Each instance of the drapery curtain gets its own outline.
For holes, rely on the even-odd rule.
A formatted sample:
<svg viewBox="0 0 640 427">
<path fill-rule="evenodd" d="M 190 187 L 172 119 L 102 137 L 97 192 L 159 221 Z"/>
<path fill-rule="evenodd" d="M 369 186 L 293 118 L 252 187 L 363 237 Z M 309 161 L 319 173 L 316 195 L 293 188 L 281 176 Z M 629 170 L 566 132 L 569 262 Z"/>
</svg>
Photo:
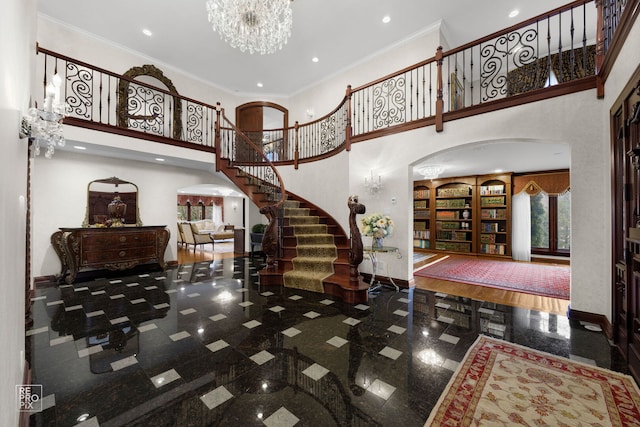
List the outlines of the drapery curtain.
<svg viewBox="0 0 640 427">
<path fill-rule="evenodd" d="M 512 197 L 512 259 L 518 261 L 531 261 L 531 217 L 530 196 L 526 192 L 522 192 Z"/>
</svg>

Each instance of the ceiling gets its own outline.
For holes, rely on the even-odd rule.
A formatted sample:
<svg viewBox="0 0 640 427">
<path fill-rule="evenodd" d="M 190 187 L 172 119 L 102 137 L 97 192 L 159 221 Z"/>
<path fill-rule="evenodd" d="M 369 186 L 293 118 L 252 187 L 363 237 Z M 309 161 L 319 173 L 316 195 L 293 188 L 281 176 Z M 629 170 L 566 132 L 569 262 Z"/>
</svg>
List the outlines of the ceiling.
<svg viewBox="0 0 640 427">
<path fill-rule="evenodd" d="M 489 4 L 475 0 L 442 1 L 437 0 L 292 0 L 293 24 L 291 38 L 282 50 L 270 55 L 249 54 L 230 47 L 213 31 L 207 19 L 205 0 L 149 0 L 96 2 L 84 0 L 38 0 L 38 12 L 44 17 L 78 29 L 145 56 L 159 66 L 170 66 L 227 91 L 253 97 L 257 100 L 273 96 L 290 96 L 363 60 L 426 31 L 439 23 L 449 46 L 459 46 L 562 5 L 568 1 L 548 0 L 492 0 Z M 546 170 L 569 167 L 569 148 L 550 144 L 524 144 L 516 142 L 510 144 L 513 150 L 505 150 L 506 145 L 487 144 L 462 153 L 445 152 L 428 161 L 450 165 L 442 176 L 489 173 L 494 167 L 512 171 Z M 518 9 L 520 15 L 509 19 L 509 12 Z M 392 19 L 384 25 L 382 19 L 386 14 Z M 143 35 L 143 28 L 152 31 L 152 36 Z M 114 157 L 121 157 L 119 153 L 102 153 Z M 312 57 L 319 57 L 319 62 L 312 62 Z M 425 59 L 434 53 L 425 52 Z M 47 42 L 38 40 L 45 48 Z M 190 165 L 200 169 L 204 165 Z"/>
</svg>

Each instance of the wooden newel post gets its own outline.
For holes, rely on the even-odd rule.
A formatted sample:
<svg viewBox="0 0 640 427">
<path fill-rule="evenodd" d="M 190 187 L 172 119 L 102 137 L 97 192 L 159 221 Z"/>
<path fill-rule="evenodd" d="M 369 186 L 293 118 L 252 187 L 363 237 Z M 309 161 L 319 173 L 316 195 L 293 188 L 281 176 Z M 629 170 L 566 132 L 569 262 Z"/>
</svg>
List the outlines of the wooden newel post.
<svg viewBox="0 0 640 427">
<path fill-rule="evenodd" d="M 220 126 L 221 114 L 223 110 L 219 101 L 218 103 L 217 101 L 216 108 L 215 136 L 214 139 L 216 172 L 220 172 L 221 168 L 220 164 L 221 154 L 221 145 L 220 130 Z"/>
<path fill-rule="evenodd" d="M 349 216 L 350 238 L 350 250 L 349 254 L 350 272 L 350 282 L 360 282 L 360 277 L 358 267 L 363 262 L 363 247 L 360 230 L 357 225 L 356 218 L 356 214 L 364 214 L 366 211 L 366 207 L 358 202 L 358 196 L 349 196 L 348 205 L 350 211 Z"/>
<path fill-rule="evenodd" d="M 267 216 L 269 222 L 264 232 L 262 244 L 262 249 L 267 257 L 267 265 L 266 269 L 271 271 L 275 270 L 277 266 L 276 262 L 276 258 L 278 254 L 278 243 L 279 239 L 278 232 L 278 217 L 277 219 L 278 209 L 276 205 L 268 205 L 270 206 L 265 206 L 260 209 L 260 213 Z"/>
<path fill-rule="evenodd" d="M 443 112 L 444 108 L 443 91 L 442 62 L 443 64 L 443 50 L 442 46 L 439 46 L 435 55 L 437 67 L 437 89 L 436 112 L 436 119 L 435 128 L 436 132 L 443 132 Z"/>
</svg>

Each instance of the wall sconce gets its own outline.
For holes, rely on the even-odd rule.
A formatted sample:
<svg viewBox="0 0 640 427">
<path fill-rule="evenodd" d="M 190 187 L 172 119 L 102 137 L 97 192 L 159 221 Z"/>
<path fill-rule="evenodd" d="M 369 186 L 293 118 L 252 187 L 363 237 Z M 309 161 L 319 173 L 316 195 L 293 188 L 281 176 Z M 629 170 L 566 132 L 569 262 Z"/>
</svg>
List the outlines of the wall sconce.
<svg viewBox="0 0 640 427">
<path fill-rule="evenodd" d="M 46 88 L 46 95 L 43 109 L 33 108 L 29 109 L 28 115 L 23 116 L 19 136 L 22 138 L 29 138 L 33 143 L 33 156 L 39 155 L 41 147 L 46 148 L 45 157 L 50 159 L 54 153 L 56 146 L 65 146 L 65 141 L 62 124 L 64 118 L 70 111 L 70 107 L 65 103 L 60 101 L 61 85 L 62 81 L 60 75 L 56 74 L 52 77 L 52 82 Z"/>
<path fill-rule="evenodd" d="M 237 202 L 233 202 L 232 205 L 231 204 L 233 210 L 236 211 L 238 206 Z"/>
<path fill-rule="evenodd" d="M 627 152 L 627 154 L 631 159 L 633 165 L 636 170 L 640 170 L 640 147 L 636 147 Z"/>
<path fill-rule="evenodd" d="M 377 180 L 375 176 L 374 178 L 374 174 L 373 170 L 371 170 L 370 175 L 370 177 L 365 177 L 365 181 L 364 183 L 366 188 L 369 190 L 370 194 L 375 194 L 381 190 L 383 188 L 380 175 L 377 176 Z"/>
</svg>

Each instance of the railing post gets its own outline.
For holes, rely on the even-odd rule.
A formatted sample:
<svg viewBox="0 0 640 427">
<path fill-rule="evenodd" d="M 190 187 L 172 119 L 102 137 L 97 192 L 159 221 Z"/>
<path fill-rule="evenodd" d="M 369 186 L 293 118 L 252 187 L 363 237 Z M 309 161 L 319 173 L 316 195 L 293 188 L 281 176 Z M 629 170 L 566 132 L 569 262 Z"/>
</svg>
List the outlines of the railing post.
<svg viewBox="0 0 640 427">
<path fill-rule="evenodd" d="M 351 102 L 352 96 L 351 85 L 348 85 L 346 92 L 347 114 L 346 128 L 345 131 L 346 132 L 345 139 L 345 147 L 346 151 L 350 151 L 351 145 L 351 139 L 352 131 L 351 127 L 352 125 L 351 121 L 352 115 L 352 107 Z"/>
<path fill-rule="evenodd" d="M 595 0 L 595 5 L 597 9 L 596 40 L 596 82 L 597 98 L 604 98 L 604 82 L 600 73 L 603 63 L 605 55 L 604 17 L 604 7 L 603 0 Z"/>
<path fill-rule="evenodd" d="M 350 234 L 350 249 L 349 253 L 350 273 L 350 282 L 360 282 L 360 276 L 358 267 L 363 260 L 363 245 L 360 231 L 357 225 L 356 218 L 356 214 L 364 214 L 366 211 L 366 207 L 358 202 L 358 196 L 353 195 L 348 198 Z"/>
<path fill-rule="evenodd" d="M 220 102 L 217 101 L 215 111 L 216 109 L 215 133 L 214 141 L 215 151 L 215 156 L 216 172 L 220 172 L 221 168 L 220 164 L 221 156 L 221 147 L 220 126 L 220 122 L 221 114 L 222 110 Z"/>
<path fill-rule="evenodd" d="M 437 94 L 436 107 L 435 128 L 436 132 L 443 132 L 443 111 L 444 107 L 443 92 L 442 65 L 443 61 L 443 50 L 442 46 L 438 46 L 435 57 L 437 66 Z"/>
<path fill-rule="evenodd" d="M 294 125 L 294 132 L 295 136 L 294 141 L 294 169 L 298 170 L 299 162 L 299 123 L 297 120 Z"/>
</svg>

